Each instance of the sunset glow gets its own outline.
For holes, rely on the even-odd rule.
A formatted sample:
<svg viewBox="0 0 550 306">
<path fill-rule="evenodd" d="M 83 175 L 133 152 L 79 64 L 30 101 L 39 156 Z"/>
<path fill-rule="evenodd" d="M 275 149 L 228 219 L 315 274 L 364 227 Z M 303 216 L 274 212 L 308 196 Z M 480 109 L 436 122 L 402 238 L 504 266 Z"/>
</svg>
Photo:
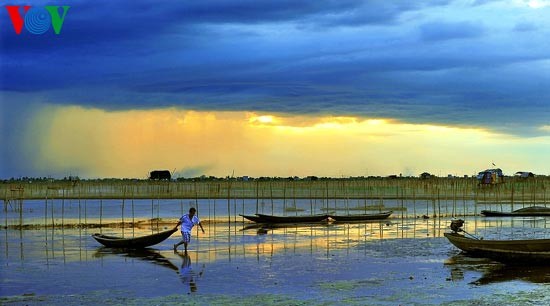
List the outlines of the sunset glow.
<svg viewBox="0 0 550 306">
<path fill-rule="evenodd" d="M 259 176 L 287 176 L 291 175 L 346 176 L 386 175 L 396 173 L 415 176 L 424 171 L 441 174 L 470 175 L 494 162 L 522 168 L 545 167 L 538 162 L 550 142 L 548 137 L 526 140 L 473 127 L 457 127 L 406 123 L 395 120 L 352 117 L 330 117 L 292 116 L 281 114 L 259 114 L 248 112 L 204 112 L 183 110 L 175 108 L 110 112 L 102 110 L 77 107 L 50 107 L 37 114 L 34 126 L 28 130 L 27 149 L 32 152 L 36 167 L 47 173 L 61 168 L 65 173 L 93 177 L 129 177 L 144 178 L 151 169 L 168 169 L 183 177 L 204 175 L 225 176 L 233 172 L 240 175 Z M 528 162 L 515 160 L 515 154 L 519 151 L 537 152 Z M 45 131 L 38 136 L 31 131 Z"/>
</svg>

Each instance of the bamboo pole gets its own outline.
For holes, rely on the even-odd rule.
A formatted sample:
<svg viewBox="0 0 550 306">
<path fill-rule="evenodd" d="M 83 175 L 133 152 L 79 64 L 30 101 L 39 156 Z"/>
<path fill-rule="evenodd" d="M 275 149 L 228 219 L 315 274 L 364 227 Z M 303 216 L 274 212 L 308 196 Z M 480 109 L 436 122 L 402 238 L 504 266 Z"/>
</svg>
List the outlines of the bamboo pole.
<svg viewBox="0 0 550 306">
<path fill-rule="evenodd" d="M 134 199 L 134 195 L 133 197 L 135 190 L 134 192 L 134 188 L 132 188 L 132 197 L 131 201 L 132 217 L 132 237 L 135 237 L 135 212 Z"/>
<path fill-rule="evenodd" d="M 286 182 L 283 182 L 283 215 L 286 215 Z"/>
<path fill-rule="evenodd" d="M 293 206 L 295 213 L 295 215 L 297 215 L 296 202 L 296 183 L 297 185 L 296 181 L 293 181 L 292 184 L 293 201 Z"/>
<path fill-rule="evenodd" d="M 44 227 L 48 226 L 47 225 L 47 215 L 48 199 L 48 190 L 50 189 L 46 189 L 45 205 L 44 216 Z M 7 214 L 6 215 L 7 217 Z"/>
<path fill-rule="evenodd" d="M 100 198 L 100 233 L 102 233 L 102 224 L 103 208 L 103 200 L 104 199 Z"/>
<path fill-rule="evenodd" d="M 229 221 L 231 221 L 230 217 L 231 215 L 230 210 L 231 212 L 230 202 L 231 204 L 231 181 L 228 181 L 227 192 L 227 207 L 229 219 Z M 229 222 L 229 230 L 231 227 L 231 222 Z"/>
<path fill-rule="evenodd" d="M 257 181 L 255 182 L 256 196 L 256 214 L 259 213 L 259 189 L 258 187 L 259 181 Z"/>
<path fill-rule="evenodd" d="M 273 216 L 274 212 L 274 208 L 273 193 L 272 183 L 270 180 L 269 184 L 270 188 L 270 193 L 271 209 L 271 213 Z"/>
<path fill-rule="evenodd" d="M 63 188 L 62 191 L 62 197 L 61 214 L 61 223 L 62 229 L 64 226 L 64 214 L 65 198 L 65 188 Z"/>
<path fill-rule="evenodd" d="M 121 211 L 122 227 L 122 236 L 124 239 L 124 235 L 125 231 L 124 232 L 125 226 L 124 212 L 125 206 L 125 187 L 121 187 L 123 188 L 123 195 Z"/>
</svg>

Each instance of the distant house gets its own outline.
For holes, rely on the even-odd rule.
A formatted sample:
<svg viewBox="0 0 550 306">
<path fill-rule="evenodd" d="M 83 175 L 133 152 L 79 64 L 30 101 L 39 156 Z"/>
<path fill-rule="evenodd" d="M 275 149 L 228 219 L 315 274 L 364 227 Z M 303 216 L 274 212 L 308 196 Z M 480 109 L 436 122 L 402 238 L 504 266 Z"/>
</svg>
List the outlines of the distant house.
<svg viewBox="0 0 550 306">
<path fill-rule="evenodd" d="M 523 171 L 519 171 L 515 173 L 514 176 L 520 178 L 530 178 L 534 177 L 534 174 L 531 172 Z"/>
<path fill-rule="evenodd" d="M 424 173 L 420 174 L 420 178 L 423 179 L 428 179 L 433 177 L 435 176 L 427 172 L 422 172 Z"/>
<path fill-rule="evenodd" d="M 155 170 L 150 172 L 150 176 L 149 179 L 154 180 L 170 180 L 171 178 L 171 174 L 169 170 Z"/>
<path fill-rule="evenodd" d="M 493 185 L 501 183 L 505 182 L 504 181 L 504 176 L 501 169 L 499 168 L 495 168 L 497 169 L 487 169 L 483 171 L 479 172 L 477 176 L 478 184 L 487 185 Z"/>
</svg>

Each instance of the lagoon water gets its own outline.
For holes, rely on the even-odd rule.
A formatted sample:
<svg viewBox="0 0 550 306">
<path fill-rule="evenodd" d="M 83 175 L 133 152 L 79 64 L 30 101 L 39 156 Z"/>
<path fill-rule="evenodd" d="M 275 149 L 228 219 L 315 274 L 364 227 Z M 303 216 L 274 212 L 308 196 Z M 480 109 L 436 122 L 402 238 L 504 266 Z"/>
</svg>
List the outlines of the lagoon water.
<svg viewBox="0 0 550 306">
<path fill-rule="evenodd" d="M 484 202 L 469 200 L 398 199 L 284 199 L 178 199 L 122 199 L 58 199 L 38 200 L 12 201 L 5 205 L 2 214 L 2 221 L 8 225 L 19 224 L 32 224 L 45 225 L 65 223 L 96 223 L 105 220 L 117 222 L 159 218 L 167 218 L 176 219 L 191 207 L 196 207 L 201 218 L 212 220 L 226 219 L 236 221 L 243 220 L 237 215 L 259 213 L 281 215 L 302 215 L 330 213 L 343 215 L 350 214 L 370 213 L 380 210 L 394 210 L 393 218 L 405 218 L 434 215 L 447 217 L 456 216 L 477 215 L 481 209 L 502 210 L 512 210 L 531 205 L 528 203 L 500 203 Z M 20 202 L 24 208 L 19 209 Z"/>
<path fill-rule="evenodd" d="M 132 200 L 82 200 L 48 201 L 24 201 L 22 210 L 12 201 L 0 215 L 4 225 L 0 233 L 0 303 L 5 305 L 44 304 L 169 304 L 190 302 L 200 304 L 334 304 L 339 303 L 365 305 L 432 304 L 519 304 L 540 305 L 549 303 L 550 269 L 542 267 L 508 267 L 493 261 L 464 256 L 442 236 L 453 215 L 466 219 L 466 231 L 486 238 L 515 239 L 522 237 L 550 238 L 549 218 L 485 218 L 474 213 L 481 208 L 468 202 L 463 206 L 453 203 L 437 205 L 422 203 L 394 213 L 390 219 L 377 222 L 344 224 L 328 223 L 267 228 L 266 234 L 259 234 L 256 227 L 239 217 L 239 213 L 271 212 L 271 201 L 241 200 L 222 201 L 196 200 L 155 200 L 134 200 L 132 212 Z M 207 233 L 194 232 L 188 255 L 172 252 L 172 245 L 181 238 L 177 233 L 163 242 L 144 251 L 129 251 L 104 248 L 90 236 L 97 231 L 107 234 L 140 236 L 172 226 L 182 212 L 190 206 L 197 207 Z M 294 203 L 273 202 L 274 214 L 306 214 L 321 212 L 327 207 L 343 214 L 364 203 L 346 201 L 325 203 L 313 200 L 301 200 Z M 121 222 L 123 211 L 125 221 L 146 221 L 134 227 L 108 226 L 93 229 L 86 225 L 101 223 L 107 225 Z M 409 206 L 401 201 L 384 201 L 386 207 Z M 426 219 L 417 216 L 434 214 L 439 216 Z M 285 212 L 284 207 L 298 208 Z"/>
</svg>

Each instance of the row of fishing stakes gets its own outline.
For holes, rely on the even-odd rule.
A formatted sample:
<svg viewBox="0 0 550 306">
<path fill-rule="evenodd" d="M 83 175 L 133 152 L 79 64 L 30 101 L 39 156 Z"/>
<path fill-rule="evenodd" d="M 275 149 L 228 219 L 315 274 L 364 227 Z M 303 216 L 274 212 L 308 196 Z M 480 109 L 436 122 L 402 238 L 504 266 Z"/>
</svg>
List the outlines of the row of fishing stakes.
<svg viewBox="0 0 550 306">
<path fill-rule="evenodd" d="M 194 206 L 205 217 L 216 219 L 216 200 L 225 198 L 227 202 L 226 211 L 221 214 L 229 218 L 229 224 L 243 221 L 238 213 L 244 213 L 251 200 L 255 201 L 254 212 L 258 213 L 266 209 L 272 214 L 278 211 L 286 215 L 297 215 L 317 211 L 344 211 L 346 215 L 359 211 L 366 212 L 373 209 L 397 211 L 393 214 L 403 218 L 412 217 L 424 216 L 429 217 L 462 216 L 470 213 L 467 201 L 479 204 L 496 205 L 502 210 L 505 203 L 511 205 L 512 209 L 529 205 L 547 205 L 546 191 L 550 185 L 550 178 L 543 177 L 527 180 L 512 180 L 496 186 L 478 187 L 476 179 L 449 179 L 441 178 L 432 180 L 410 179 L 343 179 L 310 181 L 294 180 L 238 181 L 234 180 L 214 181 L 155 182 L 146 181 L 100 182 L 78 182 L 30 183 L 14 185 L 4 184 L 4 211 L 6 218 L 9 210 L 18 211 L 18 226 L 24 226 L 24 206 L 27 199 L 44 200 L 44 227 L 83 227 L 98 226 L 101 233 L 105 226 L 112 226 L 112 212 L 109 216 L 110 224 L 104 224 L 104 210 L 106 205 L 112 206 L 113 201 L 120 201 L 121 208 L 119 217 L 121 221 L 117 226 L 121 228 L 124 236 L 127 225 L 131 228 L 133 236 L 136 223 L 135 200 L 150 199 L 150 227 L 152 232 L 159 229 L 160 215 L 162 211 L 164 199 L 178 199 L 180 208 L 180 215 L 186 212 L 190 206 Z M 67 224 L 65 218 L 66 201 L 72 202 L 78 200 L 78 222 Z M 89 203 L 99 201 L 99 214 L 89 215 Z M 126 207 L 131 204 L 131 222 L 127 222 Z M 208 207 L 199 207 L 200 202 L 208 200 Z M 61 211 L 61 216 L 56 219 L 54 211 Z M 303 201 L 307 201 L 309 207 L 303 206 Z M 180 216 L 172 216 L 175 221 Z M 89 221 L 90 216 L 95 222 Z"/>
</svg>

